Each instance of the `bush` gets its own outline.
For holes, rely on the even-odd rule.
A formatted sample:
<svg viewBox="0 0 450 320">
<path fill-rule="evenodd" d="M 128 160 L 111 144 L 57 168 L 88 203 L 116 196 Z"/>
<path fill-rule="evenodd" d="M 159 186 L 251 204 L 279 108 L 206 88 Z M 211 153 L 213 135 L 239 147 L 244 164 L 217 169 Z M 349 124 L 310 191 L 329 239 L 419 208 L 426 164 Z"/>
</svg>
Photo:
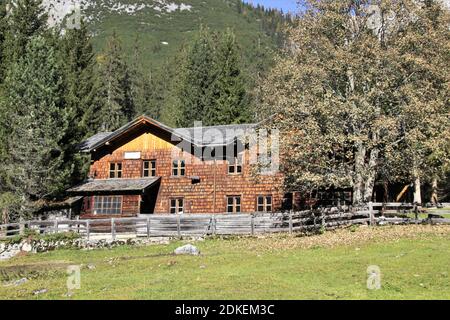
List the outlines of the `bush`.
<svg viewBox="0 0 450 320">
<path fill-rule="evenodd" d="M 69 241 L 77 239 L 81 237 L 78 233 L 72 232 L 57 233 L 47 234 L 40 234 L 35 230 L 25 229 L 23 235 L 16 235 L 13 237 L 3 240 L 4 243 L 11 245 L 20 243 L 24 240 L 34 241 L 43 240 L 48 242 L 51 241 Z"/>
<path fill-rule="evenodd" d="M 40 238 L 41 239 L 45 241 L 69 241 L 73 240 L 78 239 L 81 237 L 80 234 L 79 234 L 75 232 L 65 232 L 63 233 L 57 233 L 41 235 Z"/>
</svg>

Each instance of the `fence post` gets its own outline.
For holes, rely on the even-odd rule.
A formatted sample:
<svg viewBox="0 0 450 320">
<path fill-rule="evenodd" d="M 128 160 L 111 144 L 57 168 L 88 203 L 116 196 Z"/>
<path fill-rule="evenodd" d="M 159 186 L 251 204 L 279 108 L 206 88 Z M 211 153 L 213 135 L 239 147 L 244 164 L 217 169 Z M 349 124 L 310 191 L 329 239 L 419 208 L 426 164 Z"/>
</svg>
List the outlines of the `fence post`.
<svg viewBox="0 0 450 320">
<path fill-rule="evenodd" d="M 255 216 L 251 215 L 251 235 L 254 235 L 255 232 L 254 227 L 255 227 L 254 224 L 254 217 Z"/>
<path fill-rule="evenodd" d="M 415 219 L 416 220 L 415 223 L 418 224 L 418 207 L 417 203 L 414 203 L 414 207 Z"/>
<path fill-rule="evenodd" d="M 293 220 L 292 209 L 289 213 L 289 233 L 292 234 L 293 232 Z"/>
<path fill-rule="evenodd" d="M 79 216 L 76 217 L 77 222 L 76 227 L 77 225 L 77 230 L 76 228 L 78 234 L 80 231 L 80 226 L 78 222 L 79 220 Z"/>
<path fill-rule="evenodd" d="M 180 218 L 180 214 L 177 214 L 177 230 L 178 238 L 181 238 L 181 233 Z"/>
<path fill-rule="evenodd" d="M 215 236 L 216 234 L 216 217 L 214 213 L 211 219 L 212 227 L 212 235 Z"/>
<path fill-rule="evenodd" d="M 115 224 L 115 220 L 113 217 L 111 220 L 111 230 L 112 240 L 116 240 L 116 235 Z"/>
<path fill-rule="evenodd" d="M 20 218 L 19 221 L 19 235 L 23 235 L 25 232 L 25 223 L 23 218 Z"/>
<path fill-rule="evenodd" d="M 87 239 L 89 242 L 90 238 L 90 222 L 88 219 L 86 222 L 86 233 Z"/>
<path fill-rule="evenodd" d="M 56 219 L 54 222 L 54 233 L 58 233 L 58 222 Z"/>
<path fill-rule="evenodd" d="M 313 219 L 314 229 L 315 231 L 317 227 L 316 224 L 316 219 L 317 221 L 316 213 L 313 212 Z"/>
<path fill-rule="evenodd" d="M 146 223 L 147 231 L 147 237 L 149 240 L 150 236 L 150 218 L 148 215 Z"/>
<path fill-rule="evenodd" d="M 324 229 L 325 227 L 325 212 L 323 209 L 321 212 L 321 229 Z"/>
<path fill-rule="evenodd" d="M 374 224 L 374 215 L 373 206 L 373 202 L 369 202 L 368 206 L 369 208 L 369 222 L 370 226 L 373 226 Z"/>
</svg>

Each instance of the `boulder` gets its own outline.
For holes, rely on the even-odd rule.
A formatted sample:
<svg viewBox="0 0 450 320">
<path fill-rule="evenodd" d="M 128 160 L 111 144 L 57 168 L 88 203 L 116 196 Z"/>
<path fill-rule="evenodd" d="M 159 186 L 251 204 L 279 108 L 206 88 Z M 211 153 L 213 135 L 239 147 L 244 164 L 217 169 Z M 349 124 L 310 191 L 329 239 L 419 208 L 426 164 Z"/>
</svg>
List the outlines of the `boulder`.
<svg viewBox="0 0 450 320">
<path fill-rule="evenodd" d="M 5 260 L 7 260 L 15 256 L 20 253 L 20 250 L 12 248 L 13 249 L 7 250 L 5 251 L 0 254 L 0 261 Z"/>
<path fill-rule="evenodd" d="M 15 281 L 14 284 L 16 286 L 18 286 L 22 284 L 27 282 L 29 280 L 26 278 L 22 278 L 20 279 Z"/>
<path fill-rule="evenodd" d="M 47 292 L 49 290 L 45 289 L 39 289 L 41 290 L 37 290 L 33 291 L 33 294 L 36 295 L 42 294 Z"/>
<path fill-rule="evenodd" d="M 199 249 L 196 247 L 190 244 L 186 244 L 188 245 L 185 245 L 176 249 L 175 248 L 174 254 L 179 255 L 199 255 L 200 253 Z"/>
<path fill-rule="evenodd" d="M 24 243 L 21 248 L 21 251 L 27 252 L 31 252 L 33 248 L 31 244 L 27 243 Z"/>
</svg>

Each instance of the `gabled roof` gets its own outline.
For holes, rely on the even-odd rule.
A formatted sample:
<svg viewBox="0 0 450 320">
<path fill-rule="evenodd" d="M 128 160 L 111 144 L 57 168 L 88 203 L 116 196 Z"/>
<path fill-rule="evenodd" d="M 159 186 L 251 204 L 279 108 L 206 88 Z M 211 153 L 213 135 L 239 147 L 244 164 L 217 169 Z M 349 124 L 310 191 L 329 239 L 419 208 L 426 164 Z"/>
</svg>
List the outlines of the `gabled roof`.
<svg viewBox="0 0 450 320">
<path fill-rule="evenodd" d="M 158 177 L 150 177 L 152 178 L 130 179 L 101 179 L 91 180 L 69 189 L 66 191 L 72 194 L 80 194 L 78 195 L 89 194 L 107 192 L 141 192 L 152 186 L 161 179 Z"/>
<path fill-rule="evenodd" d="M 81 151 L 85 151 L 89 152 L 92 148 L 94 146 L 98 143 L 112 134 L 112 132 L 100 132 L 89 138 L 83 142 L 78 146 L 80 150 Z"/>
<path fill-rule="evenodd" d="M 227 145 L 234 142 L 239 135 L 248 130 L 256 127 L 256 124 L 223 125 L 202 127 L 180 128 L 175 129 L 165 125 L 147 116 L 143 115 L 130 122 L 113 132 L 103 132 L 97 134 L 80 144 L 80 150 L 84 152 L 90 152 L 108 143 L 134 128 L 143 124 L 152 125 L 179 139 L 179 141 L 184 140 L 201 147 L 209 147 Z M 199 129 L 199 133 L 195 132 Z M 234 131 L 238 134 L 233 134 Z"/>
</svg>

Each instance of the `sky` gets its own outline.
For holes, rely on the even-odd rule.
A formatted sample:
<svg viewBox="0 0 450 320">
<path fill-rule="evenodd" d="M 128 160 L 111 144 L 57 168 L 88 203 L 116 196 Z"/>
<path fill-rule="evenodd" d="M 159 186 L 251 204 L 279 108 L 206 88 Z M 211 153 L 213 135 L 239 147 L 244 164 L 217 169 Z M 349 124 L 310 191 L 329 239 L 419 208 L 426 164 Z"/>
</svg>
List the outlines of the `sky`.
<svg viewBox="0 0 450 320">
<path fill-rule="evenodd" d="M 297 11 L 297 0 L 245 0 L 245 2 L 252 3 L 255 5 L 260 4 L 266 7 L 270 7 L 274 8 L 283 9 L 284 12 L 295 11 Z"/>
</svg>

